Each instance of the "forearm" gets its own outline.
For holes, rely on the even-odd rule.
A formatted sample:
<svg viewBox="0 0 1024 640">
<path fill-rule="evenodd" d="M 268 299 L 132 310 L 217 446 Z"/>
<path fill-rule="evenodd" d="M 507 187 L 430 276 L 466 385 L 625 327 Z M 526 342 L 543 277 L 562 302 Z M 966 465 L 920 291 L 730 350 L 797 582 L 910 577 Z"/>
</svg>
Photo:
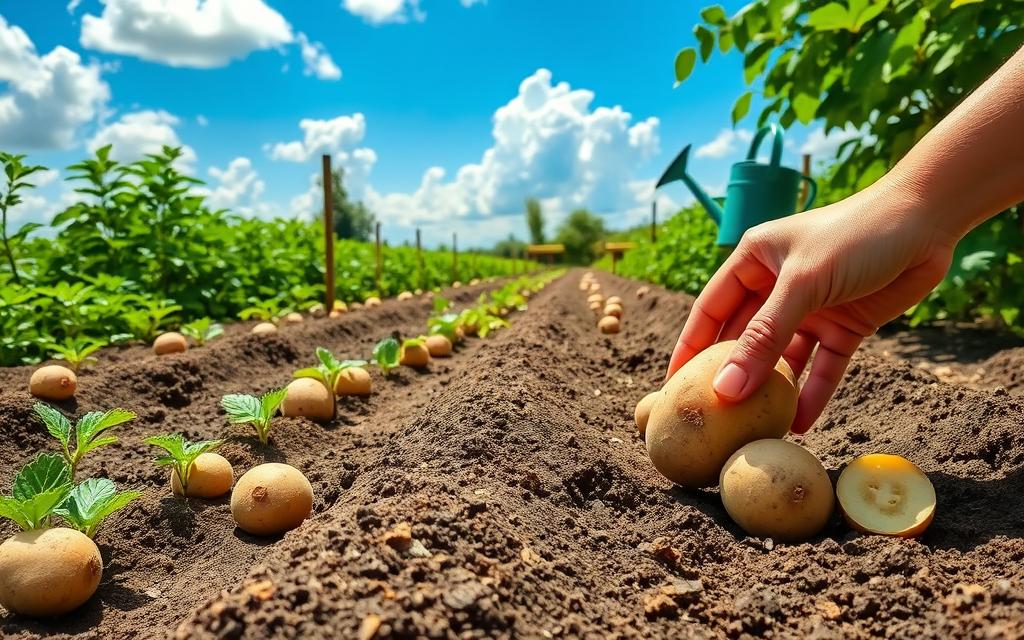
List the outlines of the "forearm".
<svg viewBox="0 0 1024 640">
<path fill-rule="evenodd" d="M 920 140 L 886 177 L 885 182 L 919 202 L 923 211 L 934 220 L 937 228 L 958 240 L 976 225 L 999 212 L 1024 200 L 1024 64 L 1023 47 L 984 83 Z"/>
</svg>

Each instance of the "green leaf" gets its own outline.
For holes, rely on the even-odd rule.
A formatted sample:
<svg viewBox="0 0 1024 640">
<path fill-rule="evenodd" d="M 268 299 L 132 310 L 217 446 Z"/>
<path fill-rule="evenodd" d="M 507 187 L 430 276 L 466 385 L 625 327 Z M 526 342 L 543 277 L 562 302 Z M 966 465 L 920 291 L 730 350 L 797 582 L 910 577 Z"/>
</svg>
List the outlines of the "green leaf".
<svg viewBox="0 0 1024 640">
<path fill-rule="evenodd" d="M 677 54 L 675 62 L 675 76 L 676 80 L 675 85 L 677 87 L 690 76 L 693 70 L 696 62 L 696 51 L 691 48 L 684 48 Z"/>
<path fill-rule="evenodd" d="M 143 441 L 147 444 L 164 449 L 172 459 L 183 457 L 186 444 L 185 438 L 178 434 L 168 434 L 148 437 Z"/>
<path fill-rule="evenodd" d="M 14 521 L 21 529 L 27 530 L 33 527 L 21 509 L 21 502 L 14 498 L 6 496 L 0 496 L 0 518 L 5 518 Z"/>
<path fill-rule="evenodd" d="M 39 454 L 36 458 L 20 470 L 16 476 L 13 487 L 13 495 L 15 499 L 23 501 L 29 500 L 39 494 L 55 490 L 70 484 L 70 469 L 61 455 L 57 454 Z"/>
<path fill-rule="evenodd" d="M 442 296 L 438 295 L 433 298 L 433 311 L 435 314 L 442 313 L 450 307 L 450 301 L 446 298 Z"/>
<path fill-rule="evenodd" d="M 694 29 L 694 33 L 700 44 L 700 56 L 702 61 L 705 62 L 709 59 L 714 47 L 714 36 L 712 32 L 702 25 L 697 25 Z M 435 305 L 435 311 L 443 311 L 444 309 L 438 310 Z"/>
<path fill-rule="evenodd" d="M 25 518 L 29 523 L 31 528 L 38 528 L 44 525 L 45 521 L 65 498 L 71 489 L 70 482 L 60 487 L 39 493 L 21 502 L 20 509 Z"/>
<path fill-rule="evenodd" d="M 136 417 L 135 413 L 124 409 L 116 408 L 103 412 L 91 412 L 84 415 L 80 418 L 76 426 L 78 443 L 81 448 L 83 443 L 87 443 L 98 434 L 106 430 L 132 420 Z"/>
<path fill-rule="evenodd" d="M 822 32 L 841 30 L 851 30 L 853 26 L 851 18 L 845 6 L 832 2 L 812 11 L 808 18 L 807 25 L 817 31 Z"/>
<path fill-rule="evenodd" d="M 960 42 L 954 42 L 948 46 L 933 68 L 933 74 L 939 75 L 951 67 L 963 50 L 964 43 Z"/>
<path fill-rule="evenodd" d="M 374 360 L 379 367 L 386 372 L 398 366 L 400 358 L 400 344 L 396 339 L 389 337 L 378 342 L 375 346 L 372 353 Z"/>
<path fill-rule="evenodd" d="M 330 371 L 337 369 L 339 365 L 339 362 L 331 352 L 326 349 L 321 347 L 317 347 L 316 352 L 317 357 L 326 368 Z"/>
<path fill-rule="evenodd" d="M 720 26 L 727 24 L 727 16 L 724 8 L 719 4 L 704 8 L 700 13 L 702 20 L 709 24 Z"/>
<path fill-rule="evenodd" d="M 859 32 L 863 26 L 878 16 L 887 8 L 889 0 L 880 0 L 863 8 L 854 18 L 852 31 Z"/>
<path fill-rule="evenodd" d="M 327 381 L 326 372 L 320 368 L 316 367 L 308 367 L 297 370 L 293 372 L 293 379 L 304 378 L 311 378 L 319 381 L 326 385 L 327 385 Z"/>
<path fill-rule="evenodd" d="M 798 93 L 791 101 L 792 107 L 798 120 L 803 124 L 809 124 L 815 117 L 819 103 L 818 98 L 812 95 L 804 93 Z"/>
<path fill-rule="evenodd" d="M 237 424 L 259 421 L 262 416 L 262 405 L 260 399 L 250 395 L 238 394 L 230 394 L 224 396 L 221 401 L 221 405 L 227 413 L 230 422 Z"/>
<path fill-rule="evenodd" d="M 287 392 L 286 388 L 276 389 L 265 394 L 260 398 L 261 410 L 261 416 L 263 420 L 268 422 L 278 410 L 284 399 Z"/>
<path fill-rule="evenodd" d="M 42 420 L 48 431 L 52 436 L 58 439 L 65 448 L 68 446 L 72 429 L 72 424 L 63 414 L 46 404 L 38 402 L 34 404 L 33 409 L 37 416 Z"/>
<path fill-rule="evenodd" d="M 91 536 L 102 521 L 107 517 L 139 497 L 142 492 L 132 491 L 118 493 L 113 482 L 105 478 L 96 478 L 87 480 L 72 489 L 60 506 L 55 511 L 75 528 Z"/>
<path fill-rule="evenodd" d="M 956 9 L 963 6 L 974 4 L 979 4 L 985 0 L 952 0 L 951 9 Z"/>
<path fill-rule="evenodd" d="M 739 97 L 734 104 L 731 115 L 732 122 L 734 126 L 748 113 L 751 105 L 752 93 L 748 91 Z"/>
</svg>

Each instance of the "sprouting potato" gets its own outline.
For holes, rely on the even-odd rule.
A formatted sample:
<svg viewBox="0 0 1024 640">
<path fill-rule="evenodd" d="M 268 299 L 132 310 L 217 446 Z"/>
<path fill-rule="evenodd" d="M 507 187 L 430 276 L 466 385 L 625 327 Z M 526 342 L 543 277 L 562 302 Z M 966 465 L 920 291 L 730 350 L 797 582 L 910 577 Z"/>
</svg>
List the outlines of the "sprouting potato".
<svg viewBox="0 0 1024 640">
<path fill-rule="evenodd" d="M 634 416 L 636 424 L 641 435 L 645 434 L 648 421 L 652 409 L 659 396 L 659 392 L 652 392 L 643 397 L 636 406 Z"/>
<path fill-rule="evenodd" d="M 323 304 L 318 303 L 313 305 L 309 308 L 309 312 L 312 317 L 317 318 L 324 318 L 327 314 L 326 309 Z"/>
<path fill-rule="evenodd" d="M 438 334 L 427 336 L 425 343 L 427 349 L 429 353 L 430 357 L 447 357 L 451 356 L 453 350 L 453 346 L 451 342 L 446 336 Z"/>
<path fill-rule="evenodd" d="M 100 582 L 103 570 L 103 562 L 97 545 L 86 535 L 76 530 L 58 527 L 25 531 L 16 534 L 0 545 L 0 605 L 12 612 L 33 617 L 51 617 L 65 614 L 79 607 L 92 597 Z"/>
<path fill-rule="evenodd" d="M 261 322 L 253 327 L 250 333 L 259 335 L 264 334 L 276 333 L 278 330 L 277 326 L 272 323 L 268 322 Z"/>
<path fill-rule="evenodd" d="M 234 480 L 233 470 L 229 461 L 219 454 L 209 452 L 199 455 L 192 463 L 191 470 L 186 473 L 188 484 L 187 492 L 183 492 L 181 484 L 176 472 L 172 468 L 171 475 L 171 487 L 174 495 L 185 495 L 198 498 L 214 498 L 224 495 L 230 490 Z"/>
<path fill-rule="evenodd" d="M 266 463 L 253 468 L 240 477 L 231 496 L 231 513 L 238 526 L 250 534 L 260 536 L 276 535 L 298 527 L 311 513 L 313 498 L 312 487 L 306 477 L 296 468 L 286 464 L 276 463 Z"/>
<path fill-rule="evenodd" d="M 30 377 L 29 386 L 30 393 L 34 396 L 45 400 L 64 400 L 73 396 L 77 389 L 77 377 L 75 373 L 66 367 L 58 365 L 48 365 L 36 369 Z"/>
<path fill-rule="evenodd" d="M 605 334 L 614 334 L 620 332 L 620 319 L 614 316 L 603 316 L 598 323 L 598 327 L 601 332 Z"/>
<path fill-rule="evenodd" d="M 163 355 L 184 352 L 188 349 L 188 344 L 186 339 L 182 334 L 175 332 L 167 332 L 158 336 L 155 340 L 152 347 L 153 351 L 156 355 Z"/>
<path fill-rule="evenodd" d="M 283 317 L 283 324 L 297 324 L 302 323 L 304 319 L 301 313 L 295 312 L 290 312 Z"/>
<path fill-rule="evenodd" d="M 371 377 L 368 371 L 361 367 L 347 367 L 339 375 L 335 388 L 336 394 L 340 396 L 367 395 L 371 394 Z"/>
<path fill-rule="evenodd" d="M 647 448 L 655 468 L 671 481 L 688 488 L 714 486 L 725 462 L 738 449 L 749 442 L 765 438 L 781 438 L 788 432 L 796 413 L 798 395 L 792 370 L 781 358 L 759 390 L 742 402 L 729 402 L 718 397 L 712 386 L 714 377 L 734 346 L 736 341 L 727 341 L 713 345 L 690 360 L 667 382 L 651 412 L 645 435 Z"/>
<path fill-rule="evenodd" d="M 869 454 L 857 458 L 845 468 L 838 479 L 836 492 L 842 513 L 849 524 L 860 532 L 905 537 L 915 537 L 923 534 L 934 518 L 936 499 L 934 487 L 928 477 L 915 465 L 901 456 L 889 454 Z"/>
<path fill-rule="evenodd" d="M 335 408 L 333 394 L 320 381 L 310 378 L 299 378 L 291 381 L 286 387 L 287 392 L 280 408 L 284 416 L 301 416 L 320 421 L 330 421 L 334 416 Z"/>
<path fill-rule="evenodd" d="M 400 365 L 416 368 L 426 367 L 430 360 L 430 354 L 425 343 L 421 344 L 403 344 L 401 351 L 400 360 Z"/>
<path fill-rule="evenodd" d="M 769 438 L 748 443 L 735 452 L 723 466 L 720 476 L 720 492 L 723 504 L 732 519 L 751 536 L 771 538 L 775 540 L 794 542 L 807 540 L 821 531 L 833 513 L 834 503 L 832 484 L 820 461 L 808 450 L 796 444 L 780 439 Z"/>
</svg>

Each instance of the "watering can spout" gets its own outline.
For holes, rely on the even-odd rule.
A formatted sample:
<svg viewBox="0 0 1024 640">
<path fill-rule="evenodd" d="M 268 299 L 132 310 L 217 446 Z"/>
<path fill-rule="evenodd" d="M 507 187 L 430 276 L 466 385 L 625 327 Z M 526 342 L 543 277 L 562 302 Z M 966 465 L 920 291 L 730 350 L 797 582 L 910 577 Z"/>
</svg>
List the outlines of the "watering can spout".
<svg viewBox="0 0 1024 640">
<path fill-rule="evenodd" d="M 701 188 L 686 171 L 686 167 L 691 145 L 687 145 L 672 162 L 663 174 L 656 185 L 656 189 L 666 184 L 679 180 L 686 185 L 716 224 L 721 225 L 723 213 L 722 207 Z"/>
</svg>

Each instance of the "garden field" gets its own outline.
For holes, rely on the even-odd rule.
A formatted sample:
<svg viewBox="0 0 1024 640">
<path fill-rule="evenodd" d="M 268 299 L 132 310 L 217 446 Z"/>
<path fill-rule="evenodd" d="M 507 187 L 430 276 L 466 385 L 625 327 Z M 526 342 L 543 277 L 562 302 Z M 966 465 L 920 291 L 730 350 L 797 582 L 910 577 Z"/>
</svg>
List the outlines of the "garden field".
<svg viewBox="0 0 1024 640">
<path fill-rule="evenodd" d="M 289 326 L 272 335 L 249 335 L 249 323 L 228 326 L 224 336 L 202 348 L 160 357 L 138 347 L 108 347 L 97 365 L 80 373 L 77 399 L 54 404 L 71 415 L 121 405 L 139 416 L 120 430 L 121 443 L 98 450 L 82 463 L 82 472 L 142 491 L 142 497 L 111 517 L 96 537 L 106 567 L 98 592 L 80 610 L 52 622 L 0 613 L 0 634 L 5 638 L 65 637 L 119 640 L 151 638 L 667 638 L 740 637 L 815 638 L 1011 638 L 1024 636 L 1024 430 L 1024 386 L 1020 378 L 1024 342 L 975 329 L 886 330 L 862 347 L 831 405 L 801 443 L 820 458 L 832 480 L 857 455 L 879 451 L 904 455 L 926 471 L 939 497 L 934 522 L 919 540 L 861 535 L 834 515 L 823 532 L 802 545 L 748 537 L 728 517 L 716 491 L 676 488 L 654 470 L 633 420 L 634 404 L 660 384 L 692 298 L 656 287 L 638 300 L 636 281 L 596 272 L 603 292 L 624 298 L 622 332 L 603 336 L 578 286 L 582 271 L 574 270 L 547 285 L 504 329 L 485 339 L 469 338 L 449 360 L 434 360 L 422 371 L 402 367 L 387 378 L 374 369 L 372 396 L 340 399 L 336 419 L 321 425 L 302 418 L 278 418 L 265 447 L 243 426 L 230 426 L 219 402 L 223 394 L 260 392 L 285 385 L 320 345 L 340 357 L 364 356 L 382 336 L 421 334 L 433 307 L 421 297 Z M 240 474 L 261 462 L 282 461 L 301 469 L 313 486 L 313 515 L 281 538 L 255 538 L 235 527 L 228 501 L 173 498 L 143 436 L 169 430 L 194 438 L 227 438 L 220 451 Z M 34 414 L 26 383 L 33 367 L 0 368 L 0 476 L 7 478 L 52 440 Z M 482 284 L 445 291 L 459 309 L 498 284 Z M 3 523 L 0 538 L 16 533 L 13 524 Z"/>
</svg>

